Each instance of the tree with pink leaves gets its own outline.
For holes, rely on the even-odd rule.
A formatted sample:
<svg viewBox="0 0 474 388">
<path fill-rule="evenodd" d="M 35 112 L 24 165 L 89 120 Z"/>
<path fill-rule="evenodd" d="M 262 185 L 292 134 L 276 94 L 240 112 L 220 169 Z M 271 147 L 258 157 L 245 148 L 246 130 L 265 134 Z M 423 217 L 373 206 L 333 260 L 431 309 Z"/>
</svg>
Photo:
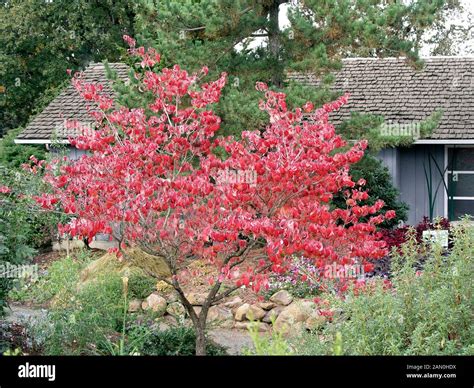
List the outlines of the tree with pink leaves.
<svg viewBox="0 0 474 388">
<path fill-rule="evenodd" d="M 60 232 L 91 239 L 98 233 L 108 233 L 118 241 L 118 255 L 126 255 L 125 247 L 137 246 L 148 253 L 164 259 L 173 276 L 163 279 L 176 290 L 196 330 L 196 354 L 205 355 L 205 330 L 209 308 L 243 285 L 257 291 L 267 286 L 269 273 L 283 273 L 294 255 L 310 258 L 321 268 L 333 264 L 363 264 L 386 254 L 385 242 L 380 241 L 377 225 L 395 214 L 391 211 L 374 216 L 385 204 L 379 200 L 372 207 L 358 204 L 369 196 L 362 188 L 364 181 L 353 182 L 348 172 L 350 166 L 362 157 L 367 143 L 361 142 L 349 146 L 337 135 L 328 120 L 329 113 L 337 109 L 347 100 L 346 96 L 315 110 L 311 103 L 293 111 L 287 111 L 284 94 L 271 91 L 262 82 L 256 85 L 264 96 L 259 107 L 269 114 L 269 123 L 264 131 L 243 131 L 241 140 L 215 137 L 221 121 L 211 108 L 219 99 L 226 80 L 226 73 L 213 82 L 203 82 L 207 69 L 193 75 L 176 66 L 157 72 L 152 70 L 160 56 L 151 49 L 137 48 L 133 39 L 126 37 L 132 54 L 138 56 L 144 70 L 139 80 L 145 93 L 152 93 L 154 101 L 141 109 L 117 108 L 113 99 L 102 94 L 100 85 L 85 84 L 78 75 L 72 81 L 85 99 L 96 103 L 98 109 L 93 112 L 98 126 L 93 130 L 74 124 L 82 133 L 70 143 L 89 152 L 76 161 L 54 162 L 46 166 L 45 180 L 51 185 L 52 191 L 36 199 L 45 208 L 60 208 L 72 217 L 72 222 L 60 226 Z M 194 260 L 200 260 L 215 268 L 216 275 L 209 279 L 209 291 L 198 315 L 182 289 L 189 277 L 188 267 Z M 348 209 L 333 208 L 330 203 L 335 193 L 344 193 Z M 312 113 L 311 120 L 303 120 L 303 111 Z"/>
</svg>

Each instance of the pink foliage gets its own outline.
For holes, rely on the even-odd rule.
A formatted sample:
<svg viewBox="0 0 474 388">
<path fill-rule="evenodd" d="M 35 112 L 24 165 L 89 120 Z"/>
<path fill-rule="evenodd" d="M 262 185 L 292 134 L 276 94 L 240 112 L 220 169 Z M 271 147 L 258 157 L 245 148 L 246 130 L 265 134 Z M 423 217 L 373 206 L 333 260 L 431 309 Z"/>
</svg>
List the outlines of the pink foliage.
<svg viewBox="0 0 474 388">
<path fill-rule="evenodd" d="M 376 227 L 386 218 L 374 215 L 385 205 L 379 200 L 372 206 L 358 205 L 368 195 L 351 180 L 349 166 L 361 159 L 367 144 L 364 140 L 349 147 L 329 122 L 328 114 L 347 102 L 347 95 L 316 110 L 310 102 L 292 112 L 286 108 L 285 94 L 272 91 L 262 82 L 256 86 L 265 96 L 259 107 L 268 113 L 270 122 L 263 134 L 257 131 L 244 131 L 241 140 L 216 136 L 221 120 L 211 109 L 211 105 L 219 101 L 226 79 L 225 72 L 217 80 L 205 83 L 201 79 L 208 73 L 205 67 L 200 73 L 190 74 L 178 66 L 157 73 L 150 69 L 160 58 L 155 52 L 135 47 L 135 42 L 128 37 L 132 55 L 138 55 L 143 67 L 148 67 L 140 78 L 144 88 L 153 93 L 154 101 L 145 109 L 116 108 L 115 101 L 102 94 L 101 86 L 84 84 L 79 76 L 72 81 L 85 99 L 95 102 L 100 111 L 94 114 L 98 124 L 97 130 L 82 129 L 82 135 L 69 140 L 73 146 L 90 151 L 77 161 L 47 165 L 45 178 L 54 192 L 37 199 L 45 208 L 59 206 L 75 218 L 70 224 L 61 226 L 61 231 L 90 238 L 99 232 L 112 233 L 122 247 L 135 244 L 167 258 L 177 279 L 181 280 L 177 268 L 185 266 L 190 257 L 201 258 L 218 267 L 218 276 L 209 280 L 210 285 L 230 278 L 238 285 L 252 286 L 256 290 L 267 285 L 267 274 L 271 271 L 281 273 L 287 268 L 290 258 L 295 254 L 313 259 L 318 268 L 336 262 L 342 264 L 364 264 L 365 260 L 383 257 L 387 252 L 384 242 L 379 239 Z M 331 207 L 331 200 L 337 192 L 344 192 L 348 206 L 346 210 Z M 260 253 L 251 261 L 244 261 L 248 253 L 258 248 Z M 303 112 L 313 111 L 311 121 L 303 120 Z M 219 179 L 231 172 L 242 179 Z M 223 148 L 227 155 L 225 160 L 215 155 Z M 393 217 L 395 212 L 387 212 L 385 217 Z"/>
</svg>

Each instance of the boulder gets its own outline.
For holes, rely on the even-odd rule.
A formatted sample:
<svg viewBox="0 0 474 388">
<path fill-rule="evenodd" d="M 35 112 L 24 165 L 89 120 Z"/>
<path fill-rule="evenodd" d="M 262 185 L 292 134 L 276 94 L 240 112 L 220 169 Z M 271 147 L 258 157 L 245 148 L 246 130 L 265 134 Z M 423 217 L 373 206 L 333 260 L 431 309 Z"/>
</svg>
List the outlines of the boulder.
<svg viewBox="0 0 474 388">
<path fill-rule="evenodd" d="M 137 299 L 133 299 L 129 301 L 128 310 L 128 312 L 138 312 L 141 308 L 141 301 Z"/>
<path fill-rule="evenodd" d="M 186 314 L 186 310 L 184 306 L 180 303 L 178 302 L 172 302 L 167 306 L 166 311 L 168 314 L 176 318 L 183 318 Z"/>
<path fill-rule="evenodd" d="M 201 306 L 205 303 L 204 302 L 208 295 L 204 293 L 196 293 L 190 292 L 192 293 L 185 294 L 186 299 L 190 302 L 191 305 L 196 306 Z"/>
<path fill-rule="evenodd" d="M 180 300 L 179 295 L 175 292 L 171 292 L 163 294 L 162 295 L 167 301 L 169 303 L 179 302 L 180 304 Z"/>
<path fill-rule="evenodd" d="M 178 319 L 175 317 L 171 315 L 164 315 L 166 316 L 162 317 L 162 322 L 164 322 L 170 326 L 174 327 L 178 326 Z M 180 322 L 184 321 L 185 320 L 184 318 L 180 318 Z"/>
<path fill-rule="evenodd" d="M 246 319 L 246 315 L 250 307 L 250 304 L 246 303 L 244 303 L 244 304 L 237 308 L 235 312 L 234 317 L 236 321 L 242 321 Z"/>
<path fill-rule="evenodd" d="M 313 313 L 306 319 L 305 323 L 305 327 L 306 329 L 311 331 L 316 330 L 323 326 L 324 325 L 326 321 L 326 317 L 323 316 L 317 313 Z"/>
<path fill-rule="evenodd" d="M 220 306 L 211 306 L 208 312 L 207 321 L 210 325 L 212 325 L 216 327 L 225 328 L 229 329 L 233 327 L 234 323 L 233 315 L 230 309 Z"/>
<path fill-rule="evenodd" d="M 238 296 L 235 296 L 235 297 L 228 301 L 222 304 L 224 306 L 231 309 L 239 307 L 243 303 L 242 299 Z"/>
<path fill-rule="evenodd" d="M 245 322 L 235 322 L 234 327 L 236 329 L 245 330 L 249 330 L 250 327 L 257 327 L 259 332 L 266 332 L 270 330 L 270 325 L 267 324 L 263 322 L 251 322 L 247 321 Z"/>
<path fill-rule="evenodd" d="M 251 305 L 248 310 L 246 314 L 246 319 L 253 321 L 259 321 L 263 319 L 266 314 L 265 310 L 256 305 Z"/>
<path fill-rule="evenodd" d="M 158 315 L 161 316 L 165 314 L 167 306 L 167 303 L 165 299 L 161 296 L 155 293 L 153 293 L 147 297 L 144 303 L 142 303 L 142 308 L 145 310 L 151 310 Z"/>
<path fill-rule="evenodd" d="M 276 304 L 286 306 L 290 304 L 293 300 L 293 298 L 289 292 L 285 290 L 280 290 L 271 296 L 270 301 L 276 303 Z"/>
<path fill-rule="evenodd" d="M 257 303 L 257 307 L 258 306 L 264 310 L 268 311 L 276 307 L 276 304 L 272 302 L 266 301 L 265 302 L 261 302 Z"/>
<path fill-rule="evenodd" d="M 224 321 L 233 320 L 233 316 L 231 310 L 227 308 L 219 306 L 211 306 L 208 312 L 208 316 L 207 318 L 209 322 L 219 322 Z"/>
<path fill-rule="evenodd" d="M 288 333 L 297 323 L 306 321 L 309 316 L 309 312 L 306 306 L 302 306 L 301 303 L 297 303 L 295 302 L 285 308 L 278 316 L 275 321 L 274 326 L 274 330 L 280 331 L 284 333 Z"/>
<path fill-rule="evenodd" d="M 77 289 L 81 289 L 84 285 L 93 280 L 106 276 L 110 273 L 129 276 L 132 274 L 137 274 L 147 276 L 151 273 L 159 277 L 170 277 L 171 273 L 165 261 L 162 257 L 149 255 L 137 247 L 133 247 L 125 250 L 125 260 L 119 261 L 114 253 L 107 253 L 98 259 L 91 262 L 86 267 L 81 273 Z"/>
<path fill-rule="evenodd" d="M 277 306 L 266 313 L 264 318 L 262 320 L 263 322 L 268 323 L 273 323 L 281 312 L 287 307 L 283 306 Z"/>
</svg>

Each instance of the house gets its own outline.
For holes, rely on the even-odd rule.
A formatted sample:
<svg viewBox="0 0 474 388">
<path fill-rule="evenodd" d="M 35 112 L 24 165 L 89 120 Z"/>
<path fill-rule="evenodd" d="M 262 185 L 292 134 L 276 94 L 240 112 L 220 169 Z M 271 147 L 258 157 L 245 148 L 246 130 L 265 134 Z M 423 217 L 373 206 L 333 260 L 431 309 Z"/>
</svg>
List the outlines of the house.
<svg viewBox="0 0 474 388">
<path fill-rule="evenodd" d="M 402 58 L 363 58 L 345 59 L 341 70 L 335 74 L 334 89 L 342 91 L 348 91 L 352 94 L 348 104 L 332 115 L 332 122 L 337 124 L 350 117 L 351 111 L 383 116 L 386 124 L 382 129 L 390 131 L 403 131 L 416 135 L 420 123 L 440 108 L 443 114 L 436 129 L 427 138 L 418 138 L 411 147 L 383 149 L 379 156 L 389 169 L 395 186 L 399 188 L 401 199 L 410 206 L 408 223 L 415 224 L 425 215 L 444 216 L 454 221 L 464 214 L 474 215 L 474 57 L 425 57 L 425 66 L 420 70 L 415 70 Z M 67 144 L 67 138 L 72 134 L 64 129 L 64 119 L 75 119 L 85 123 L 92 121 L 87 112 L 87 106 L 72 86 L 68 86 L 43 112 L 36 116 L 15 141 L 20 144 L 51 144 L 53 136 L 58 141 Z M 112 93 L 103 64 L 92 64 L 84 72 L 85 81 L 101 82 L 106 85 L 105 91 Z M 317 78 L 310 75 L 293 73 L 289 77 L 309 85 L 318 83 Z M 114 63 L 109 66 L 117 72 L 119 78 L 126 80 L 128 71 L 126 64 Z M 78 158 L 80 151 L 70 148 L 70 157 Z"/>
</svg>

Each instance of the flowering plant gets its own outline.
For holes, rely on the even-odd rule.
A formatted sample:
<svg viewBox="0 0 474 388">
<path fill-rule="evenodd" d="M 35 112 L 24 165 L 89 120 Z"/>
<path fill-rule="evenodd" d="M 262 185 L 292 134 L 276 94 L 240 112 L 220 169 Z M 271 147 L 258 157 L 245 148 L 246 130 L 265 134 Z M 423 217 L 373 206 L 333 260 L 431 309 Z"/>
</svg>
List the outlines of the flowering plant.
<svg viewBox="0 0 474 388">
<path fill-rule="evenodd" d="M 36 198 L 44 208 L 59 207 L 75 218 L 71 222 L 60 226 L 61 231 L 91 239 L 98 233 L 109 233 L 119 242 L 118 254 L 126 255 L 125 246 L 137 245 L 146 252 L 164 258 L 173 277 L 164 280 L 176 289 L 197 331 L 197 354 L 205 352 L 204 330 L 209 307 L 243 285 L 259 290 L 268 287 L 269 273 L 285 273 L 294 255 L 306 256 L 318 269 L 332 263 L 353 264 L 383 257 L 387 249 L 377 232 L 377 225 L 396 215 L 389 211 L 376 215 L 385 204 L 380 200 L 369 206 L 358 203 L 369 198 L 361 180 L 357 188 L 349 174 L 349 167 L 363 156 L 367 144 L 364 140 L 349 147 L 329 122 L 329 114 L 347 101 L 347 95 L 316 110 L 309 103 L 303 109 L 312 112 L 311 121 L 303 120 L 303 110 L 288 111 L 284 93 L 272 92 L 263 82 L 256 85 L 265 97 L 258 106 L 269 115 L 269 124 L 264 131 L 243 131 L 241 139 L 215 137 L 221 120 L 210 108 L 219 99 L 226 80 L 226 73 L 213 82 L 203 82 L 207 69 L 191 74 L 177 66 L 156 72 L 152 68 L 160 59 L 155 52 L 136 47 L 133 39 L 127 37 L 131 54 L 139 58 L 140 66 L 147 69 L 142 76 L 135 75 L 145 91 L 154 95 L 154 102 L 141 109 L 117 108 L 114 100 L 103 94 L 100 86 L 83 82 L 78 75 L 72 82 L 85 99 L 95 103 L 97 109 L 92 112 L 98 124 L 94 130 L 74 124 L 83 134 L 70 140 L 71 144 L 89 152 L 76 161 L 63 164 L 53 162 L 46 166 L 45 180 L 50 184 L 53 192 Z M 182 286 L 189 280 L 188 266 L 197 258 L 216 268 L 207 297 L 198 316 L 187 298 Z M 254 171 L 252 182 L 218 179 L 224 171 Z M 342 193 L 347 203 L 347 209 L 331 209 L 330 202 L 335 193 Z M 224 291 L 220 288 L 224 282 L 233 284 Z M 225 151 L 226 158 L 218 158 L 219 149 Z"/>
</svg>

